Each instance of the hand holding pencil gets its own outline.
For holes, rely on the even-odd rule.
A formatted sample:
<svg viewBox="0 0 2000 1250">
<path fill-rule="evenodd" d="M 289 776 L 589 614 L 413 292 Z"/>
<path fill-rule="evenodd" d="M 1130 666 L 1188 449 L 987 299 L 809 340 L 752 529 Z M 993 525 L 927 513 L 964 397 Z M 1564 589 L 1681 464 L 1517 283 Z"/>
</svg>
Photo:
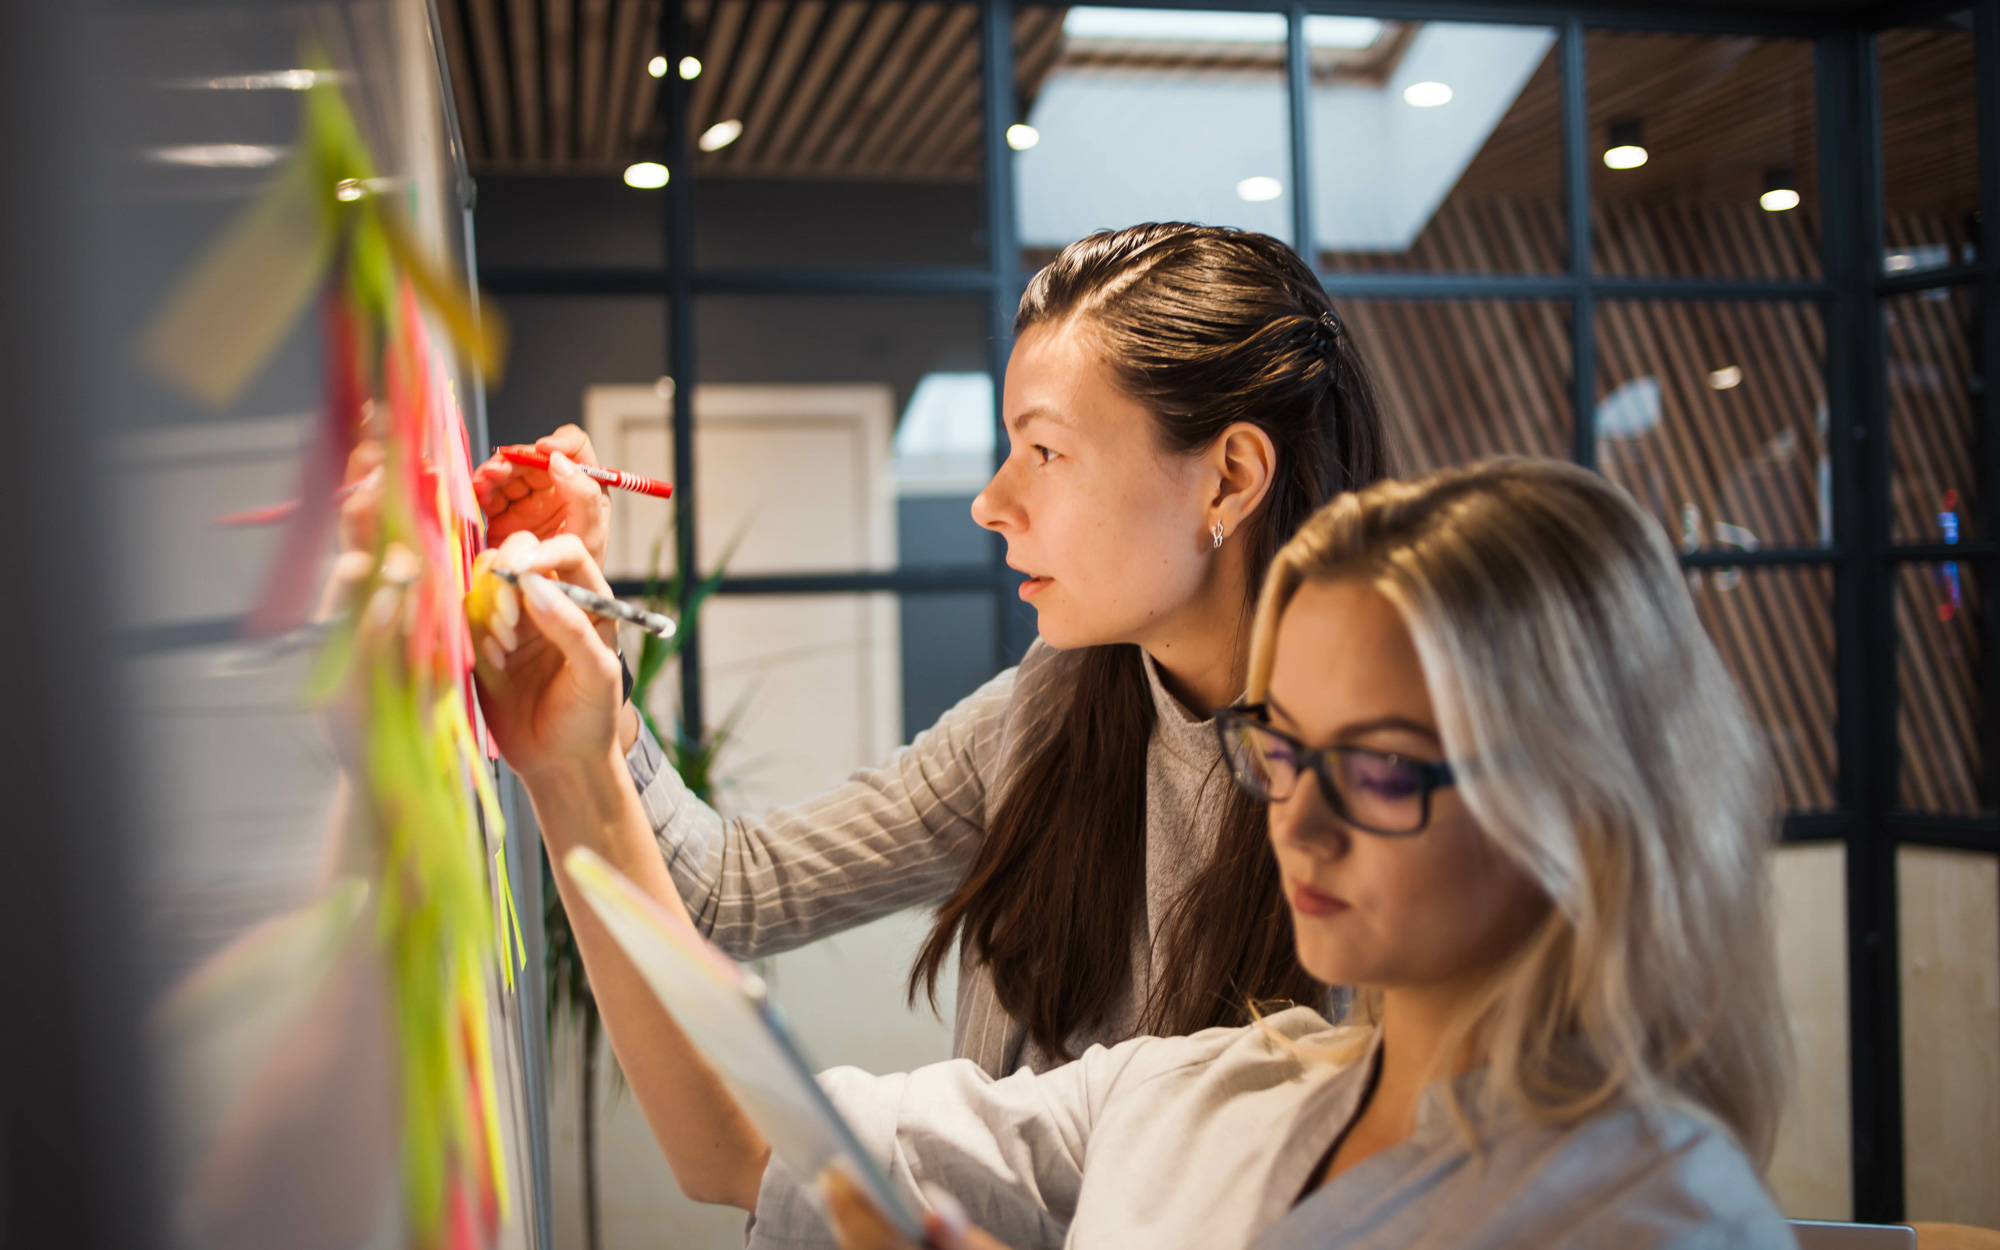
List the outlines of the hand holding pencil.
<svg viewBox="0 0 2000 1250">
<path fill-rule="evenodd" d="M 516 531 L 497 550 L 482 555 L 474 581 L 474 598 L 490 594 L 491 603 L 467 603 L 477 659 L 475 670 L 482 708 L 503 756 L 522 777 L 583 769 L 601 762 L 606 753 L 623 754 L 619 728 L 623 699 L 613 620 L 591 615 L 559 587 L 566 585 L 609 601 L 611 590 L 576 536 L 563 533 L 545 541 Z M 496 565 L 516 576 L 509 582 L 486 570 Z"/>
</svg>

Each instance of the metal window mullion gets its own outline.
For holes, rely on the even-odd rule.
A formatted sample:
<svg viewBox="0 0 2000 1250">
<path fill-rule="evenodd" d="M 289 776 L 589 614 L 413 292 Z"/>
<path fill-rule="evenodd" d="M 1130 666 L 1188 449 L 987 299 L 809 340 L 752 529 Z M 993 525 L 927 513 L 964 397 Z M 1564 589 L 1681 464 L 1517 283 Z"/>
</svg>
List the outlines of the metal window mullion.
<svg viewBox="0 0 2000 1250">
<path fill-rule="evenodd" d="M 1989 542 L 1995 538 L 1995 518 L 2000 515 L 2000 412 L 1992 398 L 1993 379 L 2000 378 L 2000 269 L 2000 259 L 1990 234 L 1982 238 L 1978 263 L 1985 272 L 1979 309 L 1982 330 L 1979 417 L 1981 499 L 1976 519 L 1986 528 L 1976 536 Z M 2000 158 L 1993 149 L 2000 143 L 2000 0 L 1978 0 L 1974 12 L 1974 28 L 1980 161 L 1979 182 L 1982 213 L 2000 206 Z M 2000 606 L 1993 601 L 1994 589 L 1990 564 L 1983 565 L 1979 605 L 1981 729 L 1981 773 L 1978 787 L 1982 801 L 1992 804 L 2000 793 L 1995 771 L 2000 768 L 2000 661 Z"/>
<path fill-rule="evenodd" d="M 1835 589 L 1838 787 L 1842 808 L 1851 815 L 1846 842 L 1846 905 L 1849 1007 L 1852 1218 L 1866 1222 L 1898 1222 L 1903 1206 L 1903 1139 L 1894 845 L 1888 821 L 1895 769 L 1893 587 L 1886 578 L 1888 455 L 1879 309 L 1873 287 L 1880 251 L 1879 111 L 1872 37 L 1849 30 L 1819 39 L 1815 59 L 1820 161 L 1829 194 L 1823 197 L 1823 266 L 1835 289 L 1828 316 L 1827 386 L 1829 455 L 1832 462 L 1834 543 L 1843 553 Z"/>
<path fill-rule="evenodd" d="M 1288 13 L 1286 57 L 1287 71 L 1286 76 L 1289 123 L 1290 173 L 1292 185 L 1293 247 L 1310 268 L 1319 268 L 1312 212 L 1310 139 L 1311 61 L 1305 33 L 1306 5 L 1293 2 Z"/>
<path fill-rule="evenodd" d="M 986 302 L 989 333 L 989 371 L 993 380 L 993 467 L 996 473 L 1007 455 L 1009 446 L 1001 409 L 1006 371 L 1012 348 L 1012 325 L 1019 294 L 1018 243 L 1014 219 L 1013 158 L 1005 133 L 1016 120 L 1013 0 L 981 0 L 983 137 L 989 282 Z M 995 669 L 1005 668 L 1027 650 L 1034 633 L 1012 608 L 1010 593 L 1016 583 L 1005 575 L 1006 542 L 999 533 L 988 534 L 989 559 L 1000 580 L 993 593 Z"/>
<path fill-rule="evenodd" d="M 1583 22 L 1574 16 L 1564 20 L 1561 37 L 1562 73 L 1564 191 L 1569 239 L 1569 278 L 1575 284 L 1570 302 L 1570 331 L 1572 351 L 1572 459 L 1581 466 L 1596 468 L 1595 397 L 1596 386 L 1595 293 L 1592 283 L 1592 243 L 1589 151 L 1588 96 Z"/>
<path fill-rule="evenodd" d="M 682 732 L 700 739 L 705 733 L 700 624 L 696 596 L 700 581 L 696 525 L 696 461 L 693 401 L 696 384 L 696 316 L 692 284 L 693 252 L 692 166 L 688 134 L 689 82 L 670 70 L 663 79 L 667 89 L 660 94 L 670 181 L 665 201 L 664 226 L 667 233 L 669 323 L 668 364 L 673 383 L 671 421 L 675 484 L 674 505 L 676 568 L 679 577 L 681 630 L 679 656 Z M 671 0 L 662 8 L 660 45 L 666 49 L 666 65 L 673 68 L 694 51 L 682 4 Z"/>
</svg>

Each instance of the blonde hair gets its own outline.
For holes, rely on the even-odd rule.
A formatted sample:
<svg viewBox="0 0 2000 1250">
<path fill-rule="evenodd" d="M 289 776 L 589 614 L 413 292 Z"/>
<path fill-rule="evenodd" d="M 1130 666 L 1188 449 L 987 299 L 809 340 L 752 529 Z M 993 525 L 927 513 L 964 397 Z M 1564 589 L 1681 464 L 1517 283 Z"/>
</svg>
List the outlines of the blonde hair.
<svg viewBox="0 0 2000 1250">
<path fill-rule="evenodd" d="M 1401 612 L 1418 652 L 1460 795 L 1489 838 L 1540 884 L 1553 906 L 1456 1025 L 1448 1055 L 1469 1044 L 1493 1094 L 1543 1122 L 1572 1123 L 1622 1099 L 1643 1107 L 1673 1106 L 1721 1122 L 1760 1166 L 1769 1158 L 1789 1060 L 1770 929 L 1766 856 L 1776 824 L 1769 770 L 1758 732 L 1698 620 L 1667 536 L 1621 491 L 1599 476 L 1566 464 L 1505 458 L 1347 493 L 1316 513 L 1274 558 L 1253 624 L 1248 697 L 1261 701 L 1268 687 L 1279 618 L 1301 584 L 1352 577 L 1367 580 Z M 1370 1018 L 1378 1007 L 1365 995 L 1357 1007 Z"/>
</svg>

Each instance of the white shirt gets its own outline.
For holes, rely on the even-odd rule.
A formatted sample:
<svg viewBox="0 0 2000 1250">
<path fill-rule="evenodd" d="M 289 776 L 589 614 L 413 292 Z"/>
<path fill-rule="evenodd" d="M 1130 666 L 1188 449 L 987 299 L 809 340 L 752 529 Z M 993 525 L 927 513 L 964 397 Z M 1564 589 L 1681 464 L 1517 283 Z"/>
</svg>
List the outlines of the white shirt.
<svg viewBox="0 0 2000 1250">
<path fill-rule="evenodd" d="M 1136 1038 L 1039 1074 L 1025 1068 L 999 1080 L 961 1059 L 890 1077 L 835 1068 L 820 1080 L 865 1147 L 916 1207 L 919 1181 L 935 1182 L 960 1200 L 974 1221 L 1016 1250 L 1067 1247 L 1082 1250 L 1411 1250 L 1417 1246 L 1469 1250 L 1782 1248 L 1795 1243 L 1746 1158 L 1722 1131 L 1690 1115 L 1615 1109 L 1567 1127 L 1542 1126 L 1505 1110 L 1480 1110 L 1480 1074 L 1460 1077 L 1456 1088 L 1481 1140 L 1477 1158 L 1448 1111 L 1441 1082 L 1423 1095 L 1415 1134 L 1297 1201 L 1333 1143 L 1357 1112 L 1373 1063 L 1302 1062 L 1255 1026 L 1164 1039 Z M 775 1161 L 764 1178 L 749 1236 L 752 1247 L 832 1246 L 814 1199 Z M 1310 1046 L 1332 1041 L 1331 1026 L 1308 1008 L 1295 1008 L 1271 1017 L 1262 1027 Z"/>
</svg>

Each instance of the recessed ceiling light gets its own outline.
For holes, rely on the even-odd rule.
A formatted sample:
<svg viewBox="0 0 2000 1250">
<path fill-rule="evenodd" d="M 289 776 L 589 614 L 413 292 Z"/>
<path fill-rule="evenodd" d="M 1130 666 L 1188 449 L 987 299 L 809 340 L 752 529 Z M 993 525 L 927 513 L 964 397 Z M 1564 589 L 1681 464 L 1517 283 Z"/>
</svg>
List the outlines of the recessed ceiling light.
<svg viewBox="0 0 2000 1250">
<path fill-rule="evenodd" d="M 1010 148 L 1019 151 L 1036 147 L 1040 138 L 1039 131 L 1033 126 L 1021 122 L 1008 127 L 1005 133 L 1006 140 Z"/>
<path fill-rule="evenodd" d="M 1611 123 L 1608 134 L 1608 146 L 1602 157 L 1604 163 L 1608 168 L 1620 170 L 1635 168 L 1645 164 L 1649 155 L 1643 144 L 1641 123 L 1635 119 L 1626 119 Z"/>
<path fill-rule="evenodd" d="M 198 167 L 250 169 L 267 167 L 282 158 L 289 149 L 277 146 L 229 143 L 167 146 L 151 148 L 146 152 L 149 159 L 159 163 Z"/>
<path fill-rule="evenodd" d="M 1743 372 L 1739 366 L 1729 365 L 1714 370 L 1708 374 L 1708 383 L 1712 389 L 1719 390 L 1733 389 L 1740 384 L 1743 378 Z"/>
<path fill-rule="evenodd" d="M 703 152 L 714 152 L 736 141 L 742 135 L 743 123 L 738 119 L 729 119 L 717 123 L 708 128 L 698 139 L 697 145 Z"/>
<path fill-rule="evenodd" d="M 639 162 L 628 166 L 624 172 L 624 181 L 629 186 L 641 189 L 654 189 L 665 186 L 669 180 L 669 172 L 665 166 L 656 162 Z"/>
<path fill-rule="evenodd" d="M 1767 169 L 1765 175 L 1765 188 L 1759 199 L 1760 206 L 1767 212 L 1784 212 L 1798 207 L 1801 202 L 1801 197 L 1797 189 L 1797 179 L 1795 169 L 1787 166 L 1775 166 Z"/>
<path fill-rule="evenodd" d="M 1424 108 L 1438 107 L 1447 103 L 1453 98 L 1453 92 L 1449 85 L 1434 81 L 1426 81 L 1412 84 L 1405 88 L 1403 95 L 1405 102 L 1413 107 Z"/>
<path fill-rule="evenodd" d="M 652 57 L 648 63 L 647 71 L 651 77 L 658 78 L 664 77 L 667 70 L 667 59 L 664 55 Z"/>
<path fill-rule="evenodd" d="M 1283 185 L 1277 178 L 1268 176 L 1254 176 L 1238 182 L 1236 190 L 1240 198 L 1250 202 L 1259 202 L 1275 200 L 1283 194 Z"/>
<path fill-rule="evenodd" d="M 679 63 L 680 77 L 684 80 L 692 80 L 698 77 L 702 71 L 702 64 L 695 56 L 684 56 Z"/>
</svg>

